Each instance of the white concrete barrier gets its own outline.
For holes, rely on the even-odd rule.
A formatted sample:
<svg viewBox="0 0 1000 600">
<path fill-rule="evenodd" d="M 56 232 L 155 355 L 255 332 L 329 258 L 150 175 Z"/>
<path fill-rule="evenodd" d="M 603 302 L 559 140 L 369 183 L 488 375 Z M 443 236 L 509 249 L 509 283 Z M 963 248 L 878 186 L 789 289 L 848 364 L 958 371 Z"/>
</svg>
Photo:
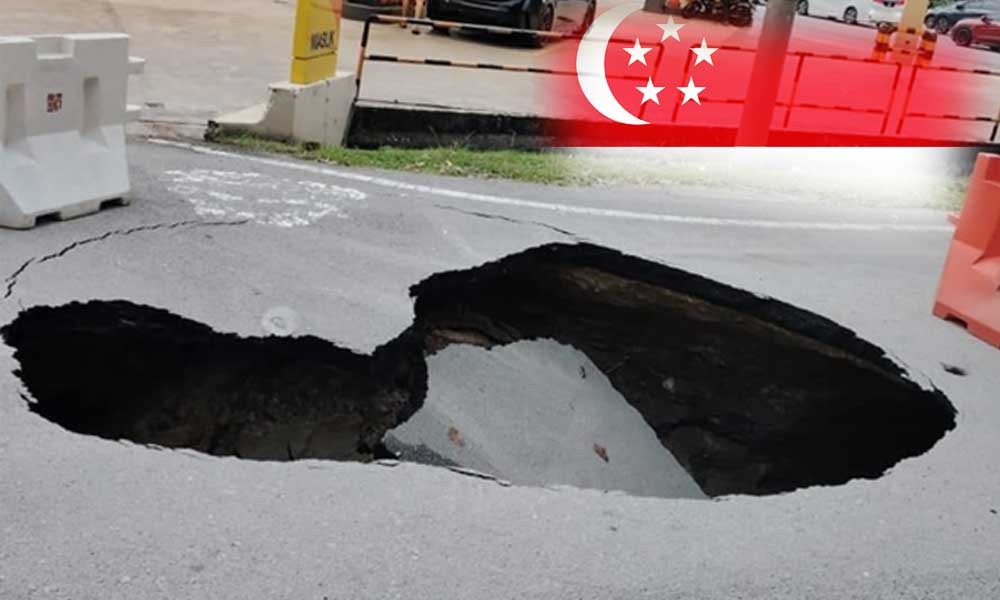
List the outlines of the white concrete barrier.
<svg viewBox="0 0 1000 600">
<path fill-rule="evenodd" d="M 129 58 L 127 34 L 74 34 L 21 37 L 0 37 L 0 227 L 31 228 L 40 217 L 69 218 L 94 212 L 110 201 L 128 202 L 125 196 L 130 187 L 125 147 L 125 121 L 135 111 L 126 104 L 128 74 L 142 70 L 142 61 Z"/>
<path fill-rule="evenodd" d="M 276 83 L 269 87 L 270 96 L 268 102 L 219 117 L 209 122 L 210 134 L 221 132 L 249 132 L 273 139 L 290 140 L 336 146 L 342 146 L 347 138 L 357 82 L 353 73 L 341 72 L 335 76 L 312 84 Z"/>
</svg>

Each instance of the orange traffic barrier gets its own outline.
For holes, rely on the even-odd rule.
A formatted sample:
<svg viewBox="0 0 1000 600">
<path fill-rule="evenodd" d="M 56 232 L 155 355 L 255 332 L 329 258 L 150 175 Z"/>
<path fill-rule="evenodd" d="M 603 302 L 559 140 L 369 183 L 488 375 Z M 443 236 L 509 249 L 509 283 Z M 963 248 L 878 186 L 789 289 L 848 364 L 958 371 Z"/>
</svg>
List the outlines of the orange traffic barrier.
<svg viewBox="0 0 1000 600">
<path fill-rule="evenodd" d="M 896 26 L 886 23 L 880 23 L 877 28 L 876 33 L 874 48 L 871 56 L 871 60 L 876 61 L 881 61 L 891 49 L 890 43 L 891 35 L 896 31 Z"/>
<path fill-rule="evenodd" d="M 942 276 L 933 311 L 936 316 L 963 324 L 969 332 L 995 346 L 1000 347 L 1000 154 L 981 153 L 978 157 Z"/>
</svg>

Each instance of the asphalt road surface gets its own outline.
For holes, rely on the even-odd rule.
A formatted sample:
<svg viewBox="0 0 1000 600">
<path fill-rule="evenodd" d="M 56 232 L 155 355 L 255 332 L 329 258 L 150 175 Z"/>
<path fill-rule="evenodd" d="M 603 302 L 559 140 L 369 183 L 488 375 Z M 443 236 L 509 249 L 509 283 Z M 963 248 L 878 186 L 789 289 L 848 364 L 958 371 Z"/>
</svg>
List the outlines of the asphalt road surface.
<svg viewBox="0 0 1000 600">
<path fill-rule="evenodd" d="M 1000 596 L 1000 487 L 993 459 L 1000 452 L 997 351 L 929 313 L 950 232 L 942 212 L 839 208 L 808 203 L 768 202 L 766 197 L 673 189 L 574 189 L 343 169 L 201 148 L 134 142 L 132 206 L 24 232 L 0 231 L 0 320 L 9 323 L 22 308 L 94 299 L 122 299 L 170 310 L 224 332 L 263 336 L 275 309 L 292 316 L 296 335 L 313 334 L 363 353 L 396 336 L 413 318 L 407 287 L 438 271 L 466 268 L 543 243 L 585 240 L 679 267 L 824 314 L 890 352 L 919 381 L 940 387 L 958 410 L 958 426 L 924 455 L 902 461 L 881 478 L 764 497 L 732 496 L 709 500 L 643 498 L 591 489 L 507 485 L 430 466 L 307 461 L 266 463 L 151 448 L 71 433 L 29 411 L 10 348 L 0 344 L 0 597 L 5 598 L 574 598 L 921 598 L 992 599 Z M 963 367 L 965 377 L 944 372 L 942 362 Z"/>
</svg>

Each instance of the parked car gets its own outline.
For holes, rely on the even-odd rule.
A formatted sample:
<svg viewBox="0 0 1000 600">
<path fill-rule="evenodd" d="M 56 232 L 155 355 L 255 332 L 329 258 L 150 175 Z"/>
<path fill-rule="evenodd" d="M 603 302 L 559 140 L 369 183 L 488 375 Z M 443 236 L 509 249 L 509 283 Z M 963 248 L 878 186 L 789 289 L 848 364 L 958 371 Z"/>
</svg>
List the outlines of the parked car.
<svg viewBox="0 0 1000 600">
<path fill-rule="evenodd" d="M 940 34 L 947 34 L 954 25 L 963 19 L 974 18 L 979 18 L 986 15 L 1000 14 L 1000 0 L 961 0 L 963 1 L 948 3 L 929 10 L 924 22 L 926 27 L 932 27 Z"/>
<path fill-rule="evenodd" d="M 568 33 L 584 33 L 593 22 L 596 12 L 596 0 L 427 0 L 427 16 L 431 19 L 503 26 L 517 28 Z"/>
<path fill-rule="evenodd" d="M 872 0 L 869 6 L 868 17 L 868 21 L 872 24 L 877 25 L 883 23 L 898 24 L 901 19 L 906 0 Z"/>
<path fill-rule="evenodd" d="M 842 21 L 849 24 L 855 24 L 859 21 L 860 8 L 867 5 L 869 0 L 799 0 L 797 4 L 798 15 L 830 18 Z"/>
<path fill-rule="evenodd" d="M 950 34 L 954 42 L 960 46 L 969 46 L 973 44 L 981 44 L 990 46 L 994 50 L 1000 49 L 1000 24 L 996 16 L 986 15 L 978 18 L 962 19 L 952 27 Z"/>
</svg>

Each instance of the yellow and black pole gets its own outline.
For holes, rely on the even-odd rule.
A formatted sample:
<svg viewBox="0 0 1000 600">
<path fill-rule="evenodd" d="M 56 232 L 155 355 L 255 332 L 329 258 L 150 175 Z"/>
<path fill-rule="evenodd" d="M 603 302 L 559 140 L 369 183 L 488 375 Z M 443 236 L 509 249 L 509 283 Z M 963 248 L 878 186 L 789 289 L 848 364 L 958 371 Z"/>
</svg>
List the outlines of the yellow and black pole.
<svg viewBox="0 0 1000 600">
<path fill-rule="evenodd" d="M 893 41 L 892 54 L 894 62 L 905 63 L 913 62 L 917 55 L 923 29 L 923 24 L 929 5 L 929 0 L 908 0 L 905 5 L 898 28 Z"/>
<path fill-rule="evenodd" d="M 333 77 L 336 71 L 341 24 L 342 0 L 297 0 L 296 14 L 290 82 L 296 84 L 309 84 Z"/>
<path fill-rule="evenodd" d="M 883 60 L 891 48 L 890 42 L 892 35 L 896 27 L 888 23 L 880 23 L 877 28 L 875 43 L 871 57 L 872 60 L 880 61 Z"/>
<path fill-rule="evenodd" d="M 925 66 L 929 64 L 933 57 L 936 46 L 938 35 L 936 32 L 930 29 L 926 29 L 922 34 L 918 53 L 915 64 L 918 66 Z"/>
</svg>

